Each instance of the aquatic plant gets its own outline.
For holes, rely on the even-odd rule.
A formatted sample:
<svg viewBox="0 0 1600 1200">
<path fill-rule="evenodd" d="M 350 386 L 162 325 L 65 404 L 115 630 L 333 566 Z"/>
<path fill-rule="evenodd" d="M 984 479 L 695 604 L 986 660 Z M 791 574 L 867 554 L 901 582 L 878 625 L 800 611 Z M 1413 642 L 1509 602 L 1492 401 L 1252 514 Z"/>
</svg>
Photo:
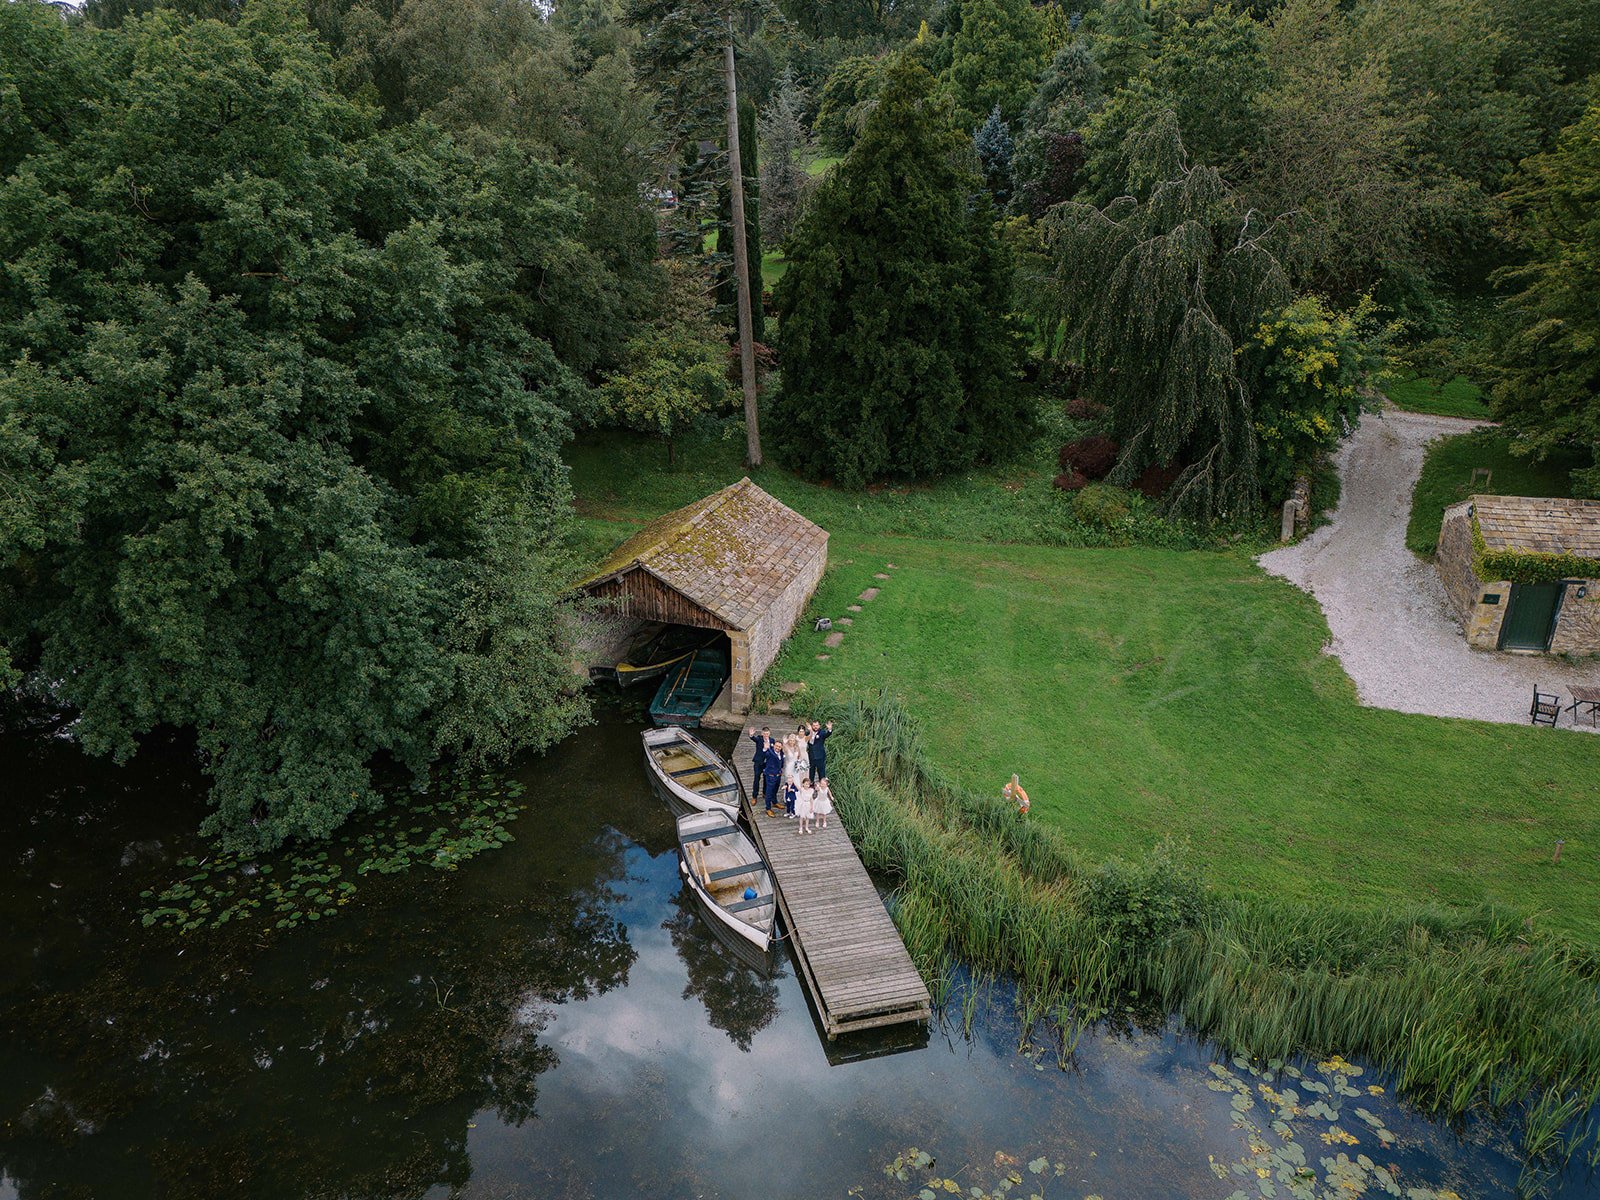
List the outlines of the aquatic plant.
<svg viewBox="0 0 1600 1200">
<path fill-rule="evenodd" d="M 1142 873 L 1139 887 L 1110 889 L 1125 900 L 1170 876 L 1182 894 L 1167 897 L 1177 918 L 1130 926 L 1123 909 L 1095 895 L 1102 875 L 1079 861 L 1059 836 L 1041 823 L 1020 820 L 1007 802 L 956 787 L 926 759 L 915 722 L 898 703 L 881 696 L 853 699 L 829 714 L 850 734 L 831 743 L 830 767 L 842 815 L 869 867 L 899 876 L 895 917 L 915 962 L 932 979 L 955 957 L 980 974 L 1006 973 L 1072 1011 L 1110 1008 L 1113 995 L 1153 1003 L 1234 1052 L 1261 1060 L 1337 1052 L 1361 1057 L 1393 1075 L 1407 1098 L 1426 1109 L 1456 1116 L 1477 1105 L 1521 1120 L 1527 1160 L 1567 1156 L 1595 1138 L 1570 1129 L 1600 1099 L 1600 965 L 1590 953 L 1502 908 L 1446 909 L 1422 905 L 1366 911 L 1330 904 L 1314 907 L 1202 888 L 1153 859 L 1122 872 Z"/>
<path fill-rule="evenodd" d="M 188 873 L 162 891 L 141 891 L 143 926 L 168 926 L 186 932 L 251 919 L 260 912 L 277 928 L 285 929 L 333 916 L 356 895 L 358 884 L 346 875 L 395 874 L 416 866 L 452 871 L 476 855 L 514 840 L 507 827 L 525 806 L 519 802 L 523 785 L 485 774 L 473 785 L 464 780 L 446 781 L 435 798 L 386 810 L 365 822 L 352 823 L 322 844 L 261 856 L 223 851 L 180 859 L 177 865 Z"/>
</svg>

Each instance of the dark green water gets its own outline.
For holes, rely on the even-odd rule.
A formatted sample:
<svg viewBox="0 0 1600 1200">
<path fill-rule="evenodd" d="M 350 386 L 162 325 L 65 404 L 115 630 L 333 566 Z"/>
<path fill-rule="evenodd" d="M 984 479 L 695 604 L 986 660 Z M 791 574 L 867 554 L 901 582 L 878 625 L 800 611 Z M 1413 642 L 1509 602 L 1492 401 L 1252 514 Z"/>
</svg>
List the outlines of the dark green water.
<svg viewBox="0 0 1600 1200">
<path fill-rule="evenodd" d="M 65 740 L 39 735 L 0 740 L 0 962 L 0 1199 L 192 1197 L 911 1197 L 933 1179 L 953 1178 L 963 1194 L 1151 1200 L 1256 1196 L 1298 1194 L 1272 1174 L 1298 1155 L 1309 1164 L 1304 1196 L 1511 1197 L 1519 1166 L 1511 1146 L 1485 1121 L 1454 1130 L 1406 1111 L 1378 1079 L 1300 1064 L 1305 1079 L 1255 1076 L 1171 1029 L 1103 1028 L 1084 1037 L 1068 1070 L 1059 1069 L 1042 1031 L 1022 1054 L 1017 1020 L 1004 988 L 981 990 L 972 1038 L 960 1036 L 960 1013 L 906 1050 L 885 1038 L 825 1047 L 790 967 L 765 980 L 735 963 L 701 925 L 680 892 L 670 821 L 641 774 L 636 726 L 612 721 L 518 767 L 530 808 L 513 827 L 518 841 L 451 874 L 424 870 L 368 883 L 338 918 L 281 934 L 239 929 L 185 936 L 139 927 L 137 892 L 170 882 L 201 815 L 197 779 L 179 754 L 153 751 L 125 770 L 81 758 Z M 1309 1105 L 1319 1081 L 1342 1109 L 1336 1120 L 1306 1114 L 1273 1132 L 1273 1096 L 1292 1086 Z M 1341 1186 L 1321 1160 L 1368 1155 L 1357 1192 Z M 1592 1180 L 1570 1174 L 1555 1194 L 1566 1200 L 1600 1195 Z M 901 1157 L 905 1180 L 885 1173 Z"/>
</svg>

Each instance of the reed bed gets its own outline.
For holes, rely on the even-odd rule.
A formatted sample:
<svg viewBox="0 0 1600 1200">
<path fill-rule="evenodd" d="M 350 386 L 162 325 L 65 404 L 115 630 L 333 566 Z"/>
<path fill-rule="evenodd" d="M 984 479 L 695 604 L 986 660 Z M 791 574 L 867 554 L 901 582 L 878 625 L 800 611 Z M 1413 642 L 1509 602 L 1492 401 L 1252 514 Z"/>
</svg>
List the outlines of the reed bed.
<svg viewBox="0 0 1600 1200">
<path fill-rule="evenodd" d="M 949 997 L 953 961 L 977 975 L 1011 974 L 1029 994 L 1029 1013 L 1055 1012 L 1065 1060 L 1086 1025 L 1120 1001 L 1157 1005 L 1233 1053 L 1265 1059 L 1339 1054 L 1359 1057 L 1391 1073 L 1407 1098 L 1424 1109 L 1453 1116 L 1480 1106 L 1519 1120 L 1529 1162 L 1599 1154 L 1594 1108 L 1600 1097 L 1600 965 L 1593 954 L 1553 934 L 1533 931 L 1517 912 L 1491 908 L 1456 910 L 1425 906 L 1372 912 L 1224 894 L 1207 888 L 1171 848 L 1157 848 L 1150 864 L 1084 864 L 1051 828 L 1020 819 L 1006 802 L 957 788 L 926 759 L 916 723 L 896 701 L 881 696 L 855 699 L 829 714 L 852 734 L 831 743 L 830 767 L 844 817 L 868 866 L 898 877 L 895 919 L 914 959 L 938 996 Z"/>
</svg>

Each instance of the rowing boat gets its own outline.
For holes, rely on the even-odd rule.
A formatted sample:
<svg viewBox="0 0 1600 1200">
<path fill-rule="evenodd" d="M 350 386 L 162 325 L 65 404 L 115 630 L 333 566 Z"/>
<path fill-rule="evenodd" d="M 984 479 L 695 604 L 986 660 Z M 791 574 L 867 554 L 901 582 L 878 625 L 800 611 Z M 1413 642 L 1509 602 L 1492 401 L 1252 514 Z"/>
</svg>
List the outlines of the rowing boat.
<svg viewBox="0 0 1600 1200">
<path fill-rule="evenodd" d="M 772 945 L 776 908 L 771 873 L 749 837 L 722 813 L 688 814 L 677 819 L 680 868 L 706 918 L 721 940 L 748 961 L 762 965 Z"/>
<path fill-rule="evenodd" d="M 716 699 L 728 677 L 728 655 L 719 645 L 699 648 L 685 661 L 668 669 L 649 708 L 653 723 L 660 726 L 698 727 L 702 717 Z"/>
<path fill-rule="evenodd" d="M 656 789 L 675 816 L 712 812 L 718 813 L 728 821 L 737 819 L 740 809 L 739 784 L 731 766 L 696 737 L 681 728 L 669 727 L 644 730 L 641 735 L 647 769 Z"/>
</svg>

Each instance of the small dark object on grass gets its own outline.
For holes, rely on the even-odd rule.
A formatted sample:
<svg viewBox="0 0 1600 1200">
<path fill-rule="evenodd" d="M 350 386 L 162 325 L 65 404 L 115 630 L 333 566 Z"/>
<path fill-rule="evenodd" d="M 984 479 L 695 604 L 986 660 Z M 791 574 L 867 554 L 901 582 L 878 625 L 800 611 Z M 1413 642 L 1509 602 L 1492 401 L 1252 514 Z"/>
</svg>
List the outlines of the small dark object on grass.
<svg viewBox="0 0 1600 1200">
<path fill-rule="evenodd" d="M 1053 486 L 1067 492 L 1074 492 L 1086 486 L 1089 481 L 1080 473 L 1076 471 L 1069 471 L 1054 477 Z"/>
<path fill-rule="evenodd" d="M 821 617 L 816 620 L 814 627 L 815 631 L 826 631 L 831 629 L 833 624 L 831 618 Z"/>
<path fill-rule="evenodd" d="M 1090 480 L 1104 479 L 1115 466 L 1119 450 L 1117 443 L 1101 435 L 1092 435 L 1061 446 L 1058 456 L 1059 465 L 1064 469 L 1074 469 Z"/>
</svg>

